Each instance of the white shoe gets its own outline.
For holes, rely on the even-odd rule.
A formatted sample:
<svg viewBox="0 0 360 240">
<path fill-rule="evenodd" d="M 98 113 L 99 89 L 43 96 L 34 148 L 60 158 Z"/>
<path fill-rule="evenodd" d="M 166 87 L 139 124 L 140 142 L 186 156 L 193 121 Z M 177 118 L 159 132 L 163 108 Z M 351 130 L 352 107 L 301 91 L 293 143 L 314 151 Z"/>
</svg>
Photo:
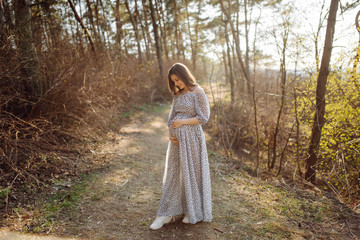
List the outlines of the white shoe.
<svg viewBox="0 0 360 240">
<path fill-rule="evenodd" d="M 189 222 L 188 215 L 185 215 L 182 221 L 184 223 L 188 224 Z"/>
<path fill-rule="evenodd" d="M 150 226 L 151 229 L 154 230 L 160 229 L 163 225 L 170 222 L 171 220 L 171 216 L 157 216 L 153 223 Z"/>
</svg>

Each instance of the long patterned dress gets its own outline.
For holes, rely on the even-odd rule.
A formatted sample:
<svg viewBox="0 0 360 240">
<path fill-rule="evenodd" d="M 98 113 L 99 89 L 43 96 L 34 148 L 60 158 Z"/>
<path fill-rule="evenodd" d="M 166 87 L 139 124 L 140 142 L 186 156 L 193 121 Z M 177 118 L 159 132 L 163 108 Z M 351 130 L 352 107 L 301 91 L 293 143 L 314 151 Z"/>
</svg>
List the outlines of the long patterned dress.
<svg viewBox="0 0 360 240">
<path fill-rule="evenodd" d="M 158 216 L 174 216 L 184 214 L 188 214 L 189 222 L 193 224 L 200 221 L 210 222 L 212 219 L 212 211 L 211 188 L 209 165 L 205 137 L 201 124 L 205 123 L 209 120 L 210 114 L 209 102 L 203 90 L 199 87 L 201 92 L 189 92 L 174 96 L 169 116 L 168 123 L 170 134 L 176 137 L 179 142 L 179 145 L 169 141 L 167 151 L 160 206 L 157 213 Z M 186 125 L 173 129 L 170 124 L 176 119 L 195 118 L 199 119 L 200 124 L 192 125 Z"/>
</svg>

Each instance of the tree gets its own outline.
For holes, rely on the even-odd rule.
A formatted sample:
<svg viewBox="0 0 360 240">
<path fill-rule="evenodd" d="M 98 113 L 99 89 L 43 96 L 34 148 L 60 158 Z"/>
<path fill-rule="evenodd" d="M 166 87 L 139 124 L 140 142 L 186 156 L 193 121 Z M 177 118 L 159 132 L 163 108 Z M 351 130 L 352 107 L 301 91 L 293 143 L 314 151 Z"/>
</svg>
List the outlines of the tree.
<svg viewBox="0 0 360 240">
<path fill-rule="evenodd" d="M 84 31 L 89 42 L 91 47 L 91 49 L 95 54 L 95 47 L 94 42 L 90 33 L 87 28 L 83 23 L 80 17 L 75 8 L 74 2 L 72 0 L 68 0 L 69 3 L 72 10 L 74 14 L 76 19 L 81 26 Z"/>
<path fill-rule="evenodd" d="M 164 72 L 164 68 L 162 58 L 162 53 L 160 45 L 160 41 L 159 36 L 157 23 L 156 19 L 155 10 L 152 0 L 149 0 L 151 15 L 153 28 L 155 40 L 156 50 L 159 67 L 160 73 L 160 86 L 162 86 L 161 81 L 161 79 L 163 79 L 165 75 Z"/>
<path fill-rule="evenodd" d="M 277 46 L 279 53 L 281 57 L 280 62 L 281 62 L 280 66 L 281 84 L 280 82 L 281 94 L 280 107 L 278 113 L 275 130 L 274 132 L 273 139 L 274 142 L 272 151 L 273 153 L 271 164 L 269 165 L 269 169 L 273 169 L 276 159 L 277 155 L 276 151 L 277 147 L 277 136 L 279 132 L 280 128 L 280 122 L 285 102 L 286 88 L 286 82 L 287 78 L 286 74 L 286 53 L 288 40 L 291 24 L 289 18 L 292 10 L 292 6 L 286 6 L 282 12 L 282 22 L 280 23 L 281 29 L 281 40 L 277 42 Z M 273 33 L 275 40 L 278 34 L 275 31 L 275 27 Z"/>
<path fill-rule="evenodd" d="M 245 79 L 249 94 L 250 98 L 252 96 L 251 91 L 251 80 L 250 75 L 249 75 L 244 63 L 241 50 L 240 47 L 240 42 L 239 35 L 238 35 L 233 22 L 231 19 L 231 1 L 229 0 L 228 3 L 229 10 L 226 10 L 223 0 L 220 0 L 220 5 L 223 13 L 225 14 L 226 18 L 230 25 L 233 38 L 235 42 L 235 47 L 237 55 L 237 58 L 239 62 L 241 69 L 245 78 Z"/>
<path fill-rule="evenodd" d="M 115 40 L 121 52 L 122 47 L 122 43 L 124 35 L 123 29 L 122 28 L 124 23 L 123 22 L 121 19 L 121 7 L 120 0 L 116 0 L 116 2 L 115 9 L 113 6 L 114 16 L 115 14 L 116 27 Z"/>
<path fill-rule="evenodd" d="M 134 31 L 137 44 L 138 52 L 139 61 L 142 63 L 144 63 L 144 59 L 143 59 L 141 47 L 139 33 L 137 25 L 138 15 L 134 14 L 131 12 L 130 7 L 128 1 L 129 0 L 125 0 L 126 9 L 127 9 L 133 28 Z M 135 13 L 137 12 L 137 1 L 135 1 Z"/>
<path fill-rule="evenodd" d="M 159 19 L 160 32 L 161 32 L 163 47 L 166 59 L 169 60 L 168 46 L 167 35 L 167 30 L 165 18 L 165 13 L 163 9 L 163 3 L 161 0 L 157 0 L 156 2 L 155 0 L 156 5 L 157 15 Z"/>
<path fill-rule="evenodd" d="M 93 18 L 93 11 L 91 5 L 90 0 L 86 0 L 86 4 L 88 9 L 88 17 L 90 22 L 91 28 L 93 32 L 93 33 L 96 37 L 97 39 L 98 35 L 96 34 L 96 30 Z"/>
<path fill-rule="evenodd" d="M 178 14 L 178 10 L 176 1 L 173 1 L 174 7 L 173 9 L 174 13 L 174 17 L 175 33 L 175 38 L 177 53 L 177 58 L 175 59 L 179 60 L 180 58 L 181 48 L 179 32 L 179 27 Z"/>
<path fill-rule="evenodd" d="M 229 41 L 230 42 L 228 34 L 228 27 L 227 29 L 228 22 L 226 21 L 224 21 L 225 29 L 225 39 L 227 52 L 229 71 L 229 79 L 230 85 L 231 101 L 231 105 L 233 105 L 235 100 L 235 92 L 234 79 L 233 70 L 231 56 L 230 50 L 231 52 L 230 45 Z"/>
<path fill-rule="evenodd" d="M 35 53 L 32 35 L 31 22 L 31 17 L 30 0 L 14 0 L 15 26 L 17 39 L 16 44 L 18 49 L 20 53 L 21 67 L 23 75 L 24 73 L 25 79 L 23 84 L 26 92 L 31 95 L 40 96 L 42 93 L 42 84 L 40 78 L 38 61 Z"/>
<path fill-rule="evenodd" d="M 331 3 L 327 22 L 327 26 L 323 54 L 321 62 L 319 74 L 317 79 L 316 96 L 316 107 L 315 114 L 313 122 L 312 131 L 308 151 L 308 156 L 306 160 L 306 166 L 305 179 L 315 183 L 316 177 L 315 167 L 317 160 L 317 151 L 319 147 L 321 136 L 322 127 L 324 126 L 325 122 L 325 97 L 327 78 L 329 71 L 329 64 L 331 56 L 333 40 L 335 29 L 336 15 L 338 7 L 339 0 L 332 0 Z"/>
<path fill-rule="evenodd" d="M 360 27 L 359 22 L 360 12 L 359 10 L 355 18 L 355 25 L 357 30 L 359 34 L 359 39 L 358 44 L 357 51 L 356 55 L 354 59 L 354 62 L 351 75 L 351 80 L 352 80 L 354 84 L 357 89 L 359 96 L 360 94 L 360 87 L 356 77 L 356 73 L 357 67 L 359 61 L 360 55 Z"/>
<path fill-rule="evenodd" d="M 8 2 L 5 0 L 1 0 L 0 3 L 0 45 L 5 46 L 10 45 L 8 42 L 9 31 L 13 29 L 13 26 L 10 15 L 10 10 Z"/>
<path fill-rule="evenodd" d="M 144 17 L 144 21 L 145 25 L 144 25 L 146 37 L 147 40 L 146 45 L 146 49 L 147 59 L 150 60 L 151 58 L 151 53 L 150 55 L 151 49 L 151 45 L 152 41 L 149 30 L 148 15 L 148 5 L 146 4 L 146 0 L 142 0 L 143 11 Z"/>
<path fill-rule="evenodd" d="M 190 43 L 191 51 L 191 56 L 192 60 L 193 70 L 196 71 L 196 64 L 198 51 L 199 45 L 199 40 L 198 42 L 199 36 L 200 24 L 202 20 L 200 17 L 203 8 L 203 4 L 202 0 L 197 0 L 197 12 L 195 13 L 189 11 L 189 1 L 187 0 L 185 2 L 185 7 L 187 22 L 187 26 Z M 190 22 L 190 16 L 194 14 L 194 25 L 193 30 L 194 28 L 194 34 L 192 34 L 192 28 Z"/>
</svg>

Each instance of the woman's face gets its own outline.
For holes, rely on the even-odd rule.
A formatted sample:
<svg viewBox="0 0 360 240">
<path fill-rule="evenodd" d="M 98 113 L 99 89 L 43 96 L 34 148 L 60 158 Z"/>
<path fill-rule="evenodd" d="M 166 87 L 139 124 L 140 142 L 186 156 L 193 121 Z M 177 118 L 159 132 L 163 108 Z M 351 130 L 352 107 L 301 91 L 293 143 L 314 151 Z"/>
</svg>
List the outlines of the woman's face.
<svg viewBox="0 0 360 240">
<path fill-rule="evenodd" d="M 170 76 L 171 80 L 174 82 L 175 86 L 182 90 L 186 90 L 187 87 L 185 83 L 179 78 L 174 74 Z"/>
</svg>

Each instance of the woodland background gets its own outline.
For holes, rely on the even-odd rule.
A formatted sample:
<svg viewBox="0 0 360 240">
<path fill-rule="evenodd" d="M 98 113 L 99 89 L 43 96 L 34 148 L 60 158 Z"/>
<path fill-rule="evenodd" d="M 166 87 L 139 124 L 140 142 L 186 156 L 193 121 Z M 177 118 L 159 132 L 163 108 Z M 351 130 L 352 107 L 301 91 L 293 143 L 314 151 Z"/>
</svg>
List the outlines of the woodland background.
<svg viewBox="0 0 360 240">
<path fill-rule="evenodd" d="M 90 168 L 94 163 L 80 161 L 78 157 L 89 151 L 88 145 L 95 143 L 110 129 L 120 128 L 131 106 L 146 103 L 170 101 L 171 96 L 167 89 L 166 71 L 174 62 L 183 62 L 191 69 L 201 85 L 205 85 L 212 107 L 212 118 L 206 129 L 211 137 L 210 144 L 216 149 L 250 166 L 254 177 L 280 176 L 295 180 L 306 180 L 336 195 L 338 199 L 355 209 L 360 203 L 360 94 L 358 62 L 360 53 L 358 1 L 318 1 L 319 10 L 316 14 L 316 22 L 311 22 L 294 1 L 252 0 L 187 0 L 175 1 L 153 0 L 1 0 L 0 12 L 0 208 L 7 214 L 11 214 L 11 202 L 26 201 L 26 193 L 46 185 L 53 178 L 66 175 L 75 175 Z M 339 24 L 346 14 L 351 14 L 352 23 L 339 31 L 345 33 L 339 38 L 348 40 L 345 53 L 338 52 L 334 58 L 331 54 L 337 40 L 333 38 Z"/>
</svg>

